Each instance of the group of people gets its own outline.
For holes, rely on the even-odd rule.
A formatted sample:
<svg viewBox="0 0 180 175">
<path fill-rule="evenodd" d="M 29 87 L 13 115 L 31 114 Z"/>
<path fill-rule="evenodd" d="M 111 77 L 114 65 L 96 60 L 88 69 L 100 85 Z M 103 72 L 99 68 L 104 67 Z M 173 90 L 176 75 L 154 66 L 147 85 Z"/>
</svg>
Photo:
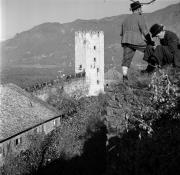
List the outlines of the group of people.
<svg viewBox="0 0 180 175">
<path fill-rule="evenodd" d="M 148 64 L 146 69 L 141 71 L 143 73 L 149 73 L 153 72 L 156 67 L 162 67 L 166 65 L 173 65 L 175 69 L 180 70 L 180 45 L 179 40 L 177 36 L 174 32 L 166 30 L 163 25 L 157 24 L 152 25 L 149 31 L 144 18 L 142 14 L 142 5 L 138 0 L 130 4 L 130 8 L 133 13 L 127 17 L 122 24 L 120 35 L 121 37 L 121 44 L 123 48 L 122 73 L 123 71 L 123 81 L 128 81 L 128 68 L 129 70 L 134 55 L 136 50 L 138 50 L 144 53 L 143 61 L 144 59 Z M 156 37 L 160 40 L 158 45 L 151 39 Z"/>
</svg>

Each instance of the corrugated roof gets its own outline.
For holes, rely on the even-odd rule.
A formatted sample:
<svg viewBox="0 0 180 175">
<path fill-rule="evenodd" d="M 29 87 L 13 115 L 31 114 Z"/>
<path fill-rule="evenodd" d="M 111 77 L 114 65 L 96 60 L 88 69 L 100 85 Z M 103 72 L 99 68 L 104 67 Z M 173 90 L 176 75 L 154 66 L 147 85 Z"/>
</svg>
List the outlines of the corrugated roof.
<svg viewBox="0 0 180 175">
<path fill-rule="evenodd" d="M 27 129 L 46 121 L 59 115 L 60 115 L 60 112 L 53 107 L 44 102 L 37 98 L 37 97 L 33 96 L 24 90 L 17 86 L 13 84 L 8 84 L 4 85 L 0 85 L 0 141 L 19 133 L 22 132 Z"/>
</svg>

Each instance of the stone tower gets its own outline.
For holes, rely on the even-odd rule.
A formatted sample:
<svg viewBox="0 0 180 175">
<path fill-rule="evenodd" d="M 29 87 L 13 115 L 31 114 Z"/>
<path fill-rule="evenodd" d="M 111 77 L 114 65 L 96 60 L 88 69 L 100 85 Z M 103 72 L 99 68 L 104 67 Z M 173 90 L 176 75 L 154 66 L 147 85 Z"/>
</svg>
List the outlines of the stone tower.
<svg viewBox="0 0 180 175">
<path fill-rule="evenodd" d="M 75 73 L 79 73 L 83 71 L 84 70 L 86 74 L 86 83 L 88 84 L 89 88 L 89 96 L 94 95 L 98 95 L 101 91 L 103 94 L 104 90 L 104 33 L 101 31 L 96 31 L 82 32 L 80 31 L 75 33 Z"/>
</svg>

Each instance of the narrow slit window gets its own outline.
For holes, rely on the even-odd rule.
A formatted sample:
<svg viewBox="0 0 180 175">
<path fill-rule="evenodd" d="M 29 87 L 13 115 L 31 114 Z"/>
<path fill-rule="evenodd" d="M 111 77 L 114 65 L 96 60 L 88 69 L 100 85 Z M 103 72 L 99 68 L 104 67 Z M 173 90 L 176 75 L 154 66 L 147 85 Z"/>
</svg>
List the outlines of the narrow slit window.
<svg viewBox="0 0 180 175">
<path fill-rule="evenodd" d="M 82 65 L 79 65 L 79 70 L 82 70 Z"/>
<path fill-rule="evenodd" d="M 96 58 L 94 56 L 94 62 L 96 62 Z"/>
<path fill-rule="evenodd" d="M 22 142 L 22 138 L 21 137 L 16 139 L 15 140 L 15 146 L 20 145 Z"/>
<path fill-rule="evenodd" d="M 96 46 L 94 46 L 94 50 L 96 50 Z"/>
</svg>

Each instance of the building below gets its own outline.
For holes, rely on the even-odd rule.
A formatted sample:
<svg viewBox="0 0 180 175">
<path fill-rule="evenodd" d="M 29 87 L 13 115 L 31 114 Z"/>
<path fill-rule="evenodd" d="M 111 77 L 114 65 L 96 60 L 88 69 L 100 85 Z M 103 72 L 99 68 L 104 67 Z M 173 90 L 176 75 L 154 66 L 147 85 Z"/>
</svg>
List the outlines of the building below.
<svg viewBox="0 0 180 175">
<path fill-rule="evenodd" d="M 4 85 L 0 85 L 0 166 L 2 166 L 7 155 L 10 154 L 18 154 L 20 151 L 28 149 L 29 143 L 28 136 L 37 133 L 43 134 L 45 135 L 49 133 L 54 129 L 60 125 L 61 119 L 61 113 L 51 106 L 34 96 L 17 86 L 13 84 L 6 84 Z"/>
</svg>

